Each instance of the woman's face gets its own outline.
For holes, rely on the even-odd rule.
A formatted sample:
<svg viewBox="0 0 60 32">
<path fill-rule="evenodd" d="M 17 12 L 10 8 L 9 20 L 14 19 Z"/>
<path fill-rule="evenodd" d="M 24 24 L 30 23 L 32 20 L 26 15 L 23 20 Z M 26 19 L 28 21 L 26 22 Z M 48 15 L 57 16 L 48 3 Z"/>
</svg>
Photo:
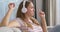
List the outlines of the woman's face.
<svg viewBox="0 0 60 32">
<path fill-rule="evenodd" d="M 27 10 L 27 15 L 30 16 L 34 16 L 34 6 L 32 2 L 31 2 L 27 8 L 28 12 Z"/>
</svg>

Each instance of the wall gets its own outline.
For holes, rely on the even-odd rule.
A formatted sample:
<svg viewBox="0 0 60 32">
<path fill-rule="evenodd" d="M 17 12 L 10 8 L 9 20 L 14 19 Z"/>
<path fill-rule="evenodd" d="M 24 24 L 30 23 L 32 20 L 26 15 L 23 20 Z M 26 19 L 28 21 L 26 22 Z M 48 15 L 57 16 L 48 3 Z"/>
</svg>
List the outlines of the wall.
<svg viewBox="0 0 60 32">
<path fill-rule="evenodd" d="M 17 9 L 19 4 L 22 0 L 0 0 L 0 23 L 1 21 L 7 12 L 8 10 L 8 4 L 11 2 L 15 3 L 15 8 L 10 18 L 10 20 L 13 20 L 16 16 Z"/>
<path fill-rule="evenodd" d="M 60 25 L 60 0 L 56 0 L 56 25 Z"/>
</svg>

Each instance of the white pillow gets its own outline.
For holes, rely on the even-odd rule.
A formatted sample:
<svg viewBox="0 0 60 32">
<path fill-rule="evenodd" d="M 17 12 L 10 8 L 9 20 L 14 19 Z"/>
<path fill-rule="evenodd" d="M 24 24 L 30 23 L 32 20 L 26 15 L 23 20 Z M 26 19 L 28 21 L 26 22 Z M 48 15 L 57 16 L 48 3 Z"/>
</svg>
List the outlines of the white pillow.
<svg viewBox="0 0 60 32">
<path fill-rule="evenodd" d="M 21 32 L 23 31 L 17 28 L 13 28 L 11 29 L 15 32 Z"/>
<path fill-rule="evenodd" d="M 17 28 L 12 28 L 4 27 L 0 27 L 0 32 L 21 32 L 21 30 Z"/>
</svg>

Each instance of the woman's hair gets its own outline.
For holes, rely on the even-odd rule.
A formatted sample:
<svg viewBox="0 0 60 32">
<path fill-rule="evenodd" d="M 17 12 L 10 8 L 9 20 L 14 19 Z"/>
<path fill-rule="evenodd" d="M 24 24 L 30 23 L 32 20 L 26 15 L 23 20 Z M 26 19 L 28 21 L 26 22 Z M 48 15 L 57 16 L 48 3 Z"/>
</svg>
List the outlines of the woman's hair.
<svg viewBox="0 0 60 32">
<path fill-rule="evenodd" d="M 15 17 L 20 18 L 23 20 L 24 20 L 26 16 L 25 15 L 25 14 L 21 12 L 21 10 L 23 7 L 23 1 L 22 1 L 19 6 L 17 12 L 17 16 Z M 37 20 L 31 17 L 30 20 L 31 18 L 32 22 L 38 25 L 39 25 L 38 21 L 35 21 Z M 27 8 L 31 2 L 32 1 L 26 1 L 25 6 Z M 26 24 L 32 28 L 32 25 L 28 23 L 26 23 Z"/>
<path fill-rule="evenodd" d="M 26 17 L 24 12 L 23 14 L 21 11 L 23 7 L 23 1 L 22 1 L 19 6 L 17 12 L 17 16 L 16 17 L 23 19 Z M 26 1 L 25 6 L 25 8 L 27 8 L 31 2 L 32 1 Z"/>
</svg>

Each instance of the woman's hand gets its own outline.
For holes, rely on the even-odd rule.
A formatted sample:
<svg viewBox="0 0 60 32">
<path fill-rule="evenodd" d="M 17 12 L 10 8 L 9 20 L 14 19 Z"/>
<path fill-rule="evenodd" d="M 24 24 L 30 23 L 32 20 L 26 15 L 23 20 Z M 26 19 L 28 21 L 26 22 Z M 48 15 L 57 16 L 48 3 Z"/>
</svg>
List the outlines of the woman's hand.
<svg viewBox="0 0 60 32">
<path fill-rule="evenodd" d="M 47 32 L 47 26 L 45 17 L 45 13 L 42 11 L 40 11 L 39 14 L 40 17 L 42 22 L 41 21 L 43 32 Z"/>
<path fill-rule="evenodd" d="M 9 3 L 8 7 L 10 8 L 8 9 L 14 9 L 15 5 L 14 3 Z"/>
<path fill-rule="evenodd" d="M 39 12 L 39 17 L 41 18 L 45 18 L 45 13 L 42 11 Z"/>
</svg>

